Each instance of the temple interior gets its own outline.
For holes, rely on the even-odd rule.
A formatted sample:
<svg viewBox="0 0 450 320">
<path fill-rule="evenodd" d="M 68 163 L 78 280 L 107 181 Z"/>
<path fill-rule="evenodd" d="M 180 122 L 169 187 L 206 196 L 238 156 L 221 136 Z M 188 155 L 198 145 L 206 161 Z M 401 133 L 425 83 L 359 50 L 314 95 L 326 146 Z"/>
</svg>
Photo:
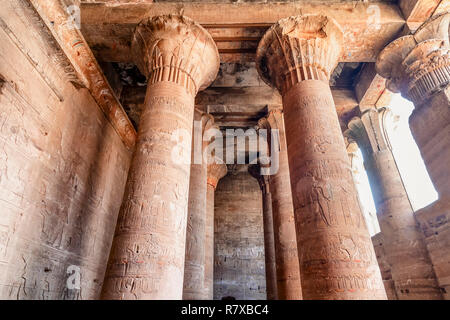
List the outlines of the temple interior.
<svg viewBox="0 0 450 320">
<path fill-rule="evenodd" d="M 450 300 L 450 0 L 305 0 L 293 1 L 227 0 L 183 1 L 161 0 L 3 0 L 0 13 L 0 299 L 11 300 L 233 300 Z"/>
</svg>

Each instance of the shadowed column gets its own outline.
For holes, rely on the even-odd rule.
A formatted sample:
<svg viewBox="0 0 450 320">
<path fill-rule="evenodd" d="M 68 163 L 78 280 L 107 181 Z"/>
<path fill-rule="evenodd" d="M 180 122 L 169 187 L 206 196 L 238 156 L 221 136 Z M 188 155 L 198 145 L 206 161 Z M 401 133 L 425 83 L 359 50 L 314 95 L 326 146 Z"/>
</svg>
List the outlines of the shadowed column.
<svg viewBox="0 0 450 320">
<path fill-rule="evenodd" d="M 264 128 L 269 130 L 273 129 L 278 130 L 278 139 L 276 145 L 279 150 L 277 154 L 278 158 L 278 170 L 269 176 L 269 180 L 272 197 L 272 203 L 273 221 L 276 261 L 278 299 L 283 300 L 298 300 L 302 299 L 299 263 L 293 205 L 288 161 L 282 110 L 278 108 L 270 111 L 267 117 L 260 119 L 258 123 L 260 128 Z M 272 138 L 272 134 L 267 133 L 268 138 Z"/>
<path fill-rule="evenodd" d="M 188 18 L 181 16 L 169 15 L 153 17 L 143 21 L 136 27 L 132 44 L 132 51 L 139 68 L 148 77 L 148 88 L 139 126 L 137 143 L 131 164 L 123 201 L 119 216 L 103 288 L 103 299 L 182 299 L 185 255 L 186 228 L 194 104 L 194 98 L 198 90 L 204 89 L 215 79 L 219 65 L 219 58 L 216 46 L 210 35 L 199 25 Z"/>
<path fill-rule="evenodd" d="M 203 141 L 204 132 L 207 131 L 214 121 L 212 116 L 201 112 L 196 109 L 194 113 L 194 125 L 192 143 L 191 167 L 189 191 L 188 216 L 186 234 L 186 250 L 184 280 L 183 299 L 192 300 L 200 300 L 208 298 L 204 283 L 205 271 L 205 251 L 206 229 L 206 206 L 207 184 L 207 163 L 203 156 L 207 143 Z"/>
<path fill-rule="evenodd" d="M 208 165 L 207 192 L 207 201 L 206 224 L 206 230 L 205 255 L 206 259 L 205 264 L 205 283 L 208 300 L 213 300 L 214 264 L 214 196 L 219 180 L 227 174 L 227 166 L 223 163 L 219 159 L 215 158 L 216 160 Z"/>
<path fill-rule="evenodd" d="M 450 299 L 450 232 L 450 165 L 450 53 L 449 34 L 450 12 L 432 17 L 421 26 L 414 34 L 401 37 L 393 41 L 381 51 L 377 59 L 376 66 L 377 72 L 387 79 L 386 84 L 389 89 L 394 92 L 399 92 L 414 103 L 415 108 L 409 119 L 410 128 L 421 153 L 431 179 L 439 196 L 438 200 L 414 213 L 425 235 L 425 240 L 439 284 L 443 289 L 445 299 Z"/>
<path fill-rule="evenodd" d="M 423 235 L 415 219 L 411 205 L 387 140 L 384 134 L 383 123 L 383 118 L 386 111 L 372 108 L 365 111 L 360 118 L 353 118 L 349 123 L 345 135 L 357 142 L 363 155 L 365 168 L 369 178 L 383 240 L 384 247 L 391 270 L 392 277 L 398 299 L 441 299 L 442 297 L 426 247 Z"/>
<path fill-rule="evenodd" d="M 272 211 L 272 198 L 269 183 L 269 176 L 265 175 L 261 175 L 261 167 L 258 165 L 249 165 L 249 173 L 255 178 L 256 178 L 261 188 L 263 201 L 263 218 L 264 238 L 265 260 L 266 286 L 267 300 L 278 300 L 277 286 L 276 265 L 274 235 L 274 229 Z"/>
<path fill-rule="evenodd" d="M 371 240 L 361 213 L 345 146 L 328 80 L 341 54 L 342 31 L 334 20 L 324 16 L 306 15 L 282 19 L 265 33 L 257 49 L 257 67 L 260 75 L 267 83 L 277 88 L 282 94 L 288 158 L 298 246 L 298 251 L 303 295 L 303 299 L 385 299 L 386 295 Z"/>
</svg>

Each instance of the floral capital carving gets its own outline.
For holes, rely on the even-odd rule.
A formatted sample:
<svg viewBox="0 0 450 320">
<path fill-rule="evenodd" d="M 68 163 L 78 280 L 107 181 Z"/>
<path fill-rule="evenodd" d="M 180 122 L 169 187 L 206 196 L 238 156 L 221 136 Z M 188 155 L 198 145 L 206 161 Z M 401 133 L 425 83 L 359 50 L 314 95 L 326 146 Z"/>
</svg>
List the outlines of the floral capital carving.
<svg viewBox="0 0 450 320">
<path fill-rule="evenodd" d="M 217 48 L 210 34 L 202 27 L 188 17 L 177 15 L 162 15 L 143 20 L 137 26 L 134 33 L 132 43 L 132 54 L 139 68 L 147 77 L 150 85 L 157 82 L 164 81 L 174 82 L 183 86 L 193 95 L 209 86 L 215 79 L 219 69 L 220 60 Z"/>
<path fill-rule="evenodd" d="M 280 20 L 267 31 L 258 45 L 256 61 L 258 71 L 263 80 L 270 85 L 276 87 L 281 93 L 285 92 L 295 84 L 305 80 L 321 80 L 327 83 L 333 70 L 336 66 L 342 50 L 343 33 L 337 22 L 331 18 L 319 15 L 305 15 L 301 16 L 293 16 Z"/>
</svg>

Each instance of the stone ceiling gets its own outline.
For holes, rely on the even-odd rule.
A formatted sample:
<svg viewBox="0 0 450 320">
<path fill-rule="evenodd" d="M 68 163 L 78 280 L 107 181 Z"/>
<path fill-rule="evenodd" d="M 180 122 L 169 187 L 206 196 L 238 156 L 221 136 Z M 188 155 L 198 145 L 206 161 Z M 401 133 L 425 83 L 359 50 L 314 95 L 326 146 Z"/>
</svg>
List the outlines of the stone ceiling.
<svg viewBox="0 0 450 320">
<path fill-rule="evenodd" d="M 217 79 L 208 89 L 199 93 L 196 99 L 196 107 L 212 114 L 221 128 L 236 127 L 253 127 L 258 119 L 266 114 L 268 107 L 281 105 L 281 98 L 277 92 L 263 83 L 257 74 L 254 62 L 256 48 L 261 37 L 270 26 L 281 18 L 291 15 L 313 13 L 328 15 L 336 19 L 343 29 L 344 35 L 344 50 L 338 66 L 331 77 L 330 83 L 343 130 L 346 120 L 359 112 L 357 99 L 355 93 L 355 82 L 365 63 L 374 62 L 378 53 L 385 45 L 398 36 L 405 26 L 405 21 L 398 1 L 350 1 L 344 0 L 316 1 L 312 0 L 290 1 L 219 0 L 192 1 L 107 0 L 81 0 L 81 19 L 82 33 L 100 64 L 107 78 L 133 124 L 137 129 L 146 88 L 146 80 L 131 60 L 130 48 L 132 32 L 137 23 L 143 19 L 154 15 L 183 13 L 201 24 L 210 32 L 218 47 L 221 58 L 221 66 Z M 376 26 L 373 20 L 374 12 L 379 15 Z"/>
</svg>

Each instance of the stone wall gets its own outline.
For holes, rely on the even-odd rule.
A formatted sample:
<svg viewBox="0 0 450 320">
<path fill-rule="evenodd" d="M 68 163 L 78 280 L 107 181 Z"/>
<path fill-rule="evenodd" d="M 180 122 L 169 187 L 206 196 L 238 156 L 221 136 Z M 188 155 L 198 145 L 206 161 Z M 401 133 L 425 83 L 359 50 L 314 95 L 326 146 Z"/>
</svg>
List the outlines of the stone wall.
<svg viewBox="0 0 450 320">
<path fill-rule="evenodd" d="M 40 30 L 23 17 L 5 13 L 0 15 L 13 34 L 5 32 L 5 25 L 0 32 L 0 157 L 0 299 L 95 299 L 99 296 L 129 166 L 130 154 L 89 93 L 86 89 L 76 89 L 56 65 L 55 57 L 48 54 L 49 50 Z M 78 290 L 76 273 L 79 269 L 81 282 Z"/>
<path fill-rule="evenodd" d="M 398 300 L 398 298 L 395 289 L 394 283 L 391 272 L 391 267 L 387 261 L 387 257 L 385 249 L 384 244 L 383 234 L 380 232 L 371 237 L 373 243 L 376 256 L 380 269 L 383 282 L 388 300 Z"/>
<path fill-rule="evenodd" d="M 214 245 L 215 249 L 214 266 L 214 299 L 221 299 L 225 297 L 232 297 L 245 300 L 266 299 L 265 265 L 262 208 L 262 195 L 257 180 L 250 176 L 247 171 L 246 166 L 242 166 L 240 171 L 229 174 L 220 180 L 215 195 L 215 218 Z"/>
<path fill-rule="evenodd" d="M 450 246 L 450 198 L 442 198 L 423 208 L 415 212 L 416 218 L 424 234 L 427 247 L 439 285 L 440 286 L 445 300 L 450 300 L 450 254 L 449 250 Z"/>
</svg>

